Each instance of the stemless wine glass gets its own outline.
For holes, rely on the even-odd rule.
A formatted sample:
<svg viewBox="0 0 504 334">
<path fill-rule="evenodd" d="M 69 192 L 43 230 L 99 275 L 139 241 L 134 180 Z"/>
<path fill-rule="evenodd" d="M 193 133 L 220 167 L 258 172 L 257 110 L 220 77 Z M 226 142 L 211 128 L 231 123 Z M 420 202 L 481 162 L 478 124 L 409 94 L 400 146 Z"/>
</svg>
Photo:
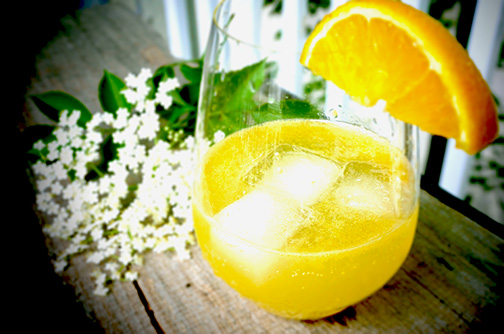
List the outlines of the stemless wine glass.
<svg viewBox="0 0 504 334">
<path fill-rule="evenodd" d="M 295 319 L 316 319 L 331 315 L 367 297 L 382 287 L 401 266 L 411 247 L 417 222 L 419 185 L 417 170 L 417 129 L 393 118 L 383 111 L 384 103 L 368 109 L 353 101 L 332 84 L 313 74 L 299 63 L 300 53 L 305 39 L 292 15 L 275 14 L 278 18 L 267 24 L 270 14 L 261 12 L 261 1 L 224 0 L 216 8 L 205 57 L 196 128 L 197 160 L 194 189 L 194 221 L 197 238 L 203 254 L 216 274 L 241 294 L 274 314 Z M 283 11 L 288 10 L 289 3 L 284 2 Z"/>
</svg>

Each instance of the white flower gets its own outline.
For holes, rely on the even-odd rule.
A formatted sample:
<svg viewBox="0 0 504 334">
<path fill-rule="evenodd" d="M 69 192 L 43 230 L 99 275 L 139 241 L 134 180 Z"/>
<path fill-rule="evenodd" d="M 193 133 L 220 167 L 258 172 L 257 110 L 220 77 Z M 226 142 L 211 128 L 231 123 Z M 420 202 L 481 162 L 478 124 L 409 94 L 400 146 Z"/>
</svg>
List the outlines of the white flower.
<svg viewBox="0 0 504 334">
<path fill-rule="evenodd" d="M 122 249 L 120 253 L 119 259 L 118 259 L 121 264 L 127 265 L 131 263 L 132 259 L 131 250 L 129 249 Z"/>
<path fill-rule="evenodd" d="M 138 76 L 136 76 L 131 73 L 129 73 L 125 79 L 126 83 L 127 86 L 131 88 L 137 88 L 145 84 L 145 82 L 152 76 L 152 72 L 150 69 L 142 68 Z"/>
<path fill-rule="evenodd" d="M 68 126 L 74 126 L 79 118 L 80 118 L 81 113 L 79 110 L 75 110 L 72 112 L 67 111 L 69 110 L 63 110 L 61 113 L 59 121 L 59 125 L 63 127 Z"/>
<path fill-rule="evenodd" d="M 194 145 L 194 137 L 185 135 L 183 130 L 168 130 L 168 142 L 157 138 L 161 123 L 155 107 L 160 104 L 167 109 L 173 101 L 168 93 L 180 86 L 176 79 L 169 79 L 160 83 L 155 99 L 146 98 L 151 88 L 146 84 L 152 74 L 149 69 L 142 69 L 137 76 L 130 74 L 126 79 L 127 89 L 122 91 L 127 100 L 133 104 L 133 111 L 123 108 L 118 108 L 115 118 L 110 112 L 95 113 L 85 127 L 78 126 L 77 122 L 81 115 L 79 111 L 63 111 L 56 129 L 53 133 L 56 139 L 47 145 L 41 140 L 32 146 L 40 151 L 47 148 L 49 162 L 38 161 L 32 166 L 36 179 L 37 193 L 36 202 L 38 209 L 51 216 L 50 224 L 43 227 L 43 231 L 51 237 L 64 239 L 70 242 L 54 262 L 55 270 L 60 272 L 68 265 L 66 258 L 83 252 L 88 262 L 105 269 L 92 274 L 96 283 L 95 295 L 107 295 L 110 280 L 136 280 L 138 273 L 127 268 L 142 264 L 142 254 L 149 249 L 158 252 L 174 250 L 180 259 L 191 258 L 187 246 L 194 243 L 191 207 L 191 192 Z M 96 179 L 87 180 L 88 168 L 102 168 L 101 144 L 109 132 L 116 147 L 117 159 L 108 161 L 104 170 L 97 170 Z"/>
<path fill-rule="evenodd" d="M 61 162 L 66 165 L 70 165 L 73 159 L 73 149 L 69 146 L 65 146 L 61 148 L 60 160 Z"/>
<path fill-rule="evenodd" d="M 87 168 L 85 163 L 78 163 L 80 164 L 76 164 L 73 169 L 75 170 L 77 178 L 80 179 L 84 179 L 85 176 L 88 172 Z"/>
<path fill-rule="evenodd" d="M 106 112 L 104 113 L 103 114 L 103 121 L 104 123 L 109 125 L 113 124 L 114 120 L 114 116 L 110 113 Z"/>
<path fill-rule="evenodd" d="M 129 271 L 125 273 L 125 279 L 128 281 L 133 281 L 137 279 L 138 278 L 138 274 L 137 272 L 133 272 Z"/>
<path fill-rule="evenodd" d="M 85 141 L 84 140 L 81 136 L 75 136 L 77 137 L 73 137 L 70 143 L 71 147 L 78 149 L 84 146 Z"/>
<path fill-rule="evenodd" d="M 180 84 L 177 78 L 170 78 L 166 80 L 161 82 L 160 82 L 158 90 L 158 92 L 166 94 L 166 93 L 174 90 L 180 86 Z"/>
<path fill-rule="evenodd" d="M 65 144 L 70 141 L 70 137 L 68 132 L 65 128 L 61 127 L 59 127 L 53 131 L 53 134 L 56 138 L 56 142 L 61 144 Z"/>
<path fill-rule="evenodd" d="M 94 130 L 90 130 L 86 135 L 86 141 L 90 143 L 96 144 L 100 144 L 103 140 L 102 136 L 100 132 Z"/>
<path fill-rule="evenodd" d="M 88 121 L 86 125 L 88 131 L 94 130 L 99 127 L 102 122 L 103 124 L 102 115 L 101 113 L 97 113 L 99 114 L 94 114 L 91 119 L 91 120 Z"/>
<path fill-rule="evenodd" d="M 142 68 L 138 76 L 138 81 L 139 79 L 140 83 L 145 84 L 146 81 L 153 75 L 151 70 L 147 68 Z"/>
<path fill-rule="evenodd" d="M 102 237 L 103 233 L 100 229 L 96 228 L 91 231 L 91 236 L 95 241 L 98 240 Z"/>
<path fill-rule="evenodd" d="M 59 260 L 57 261 L 53 261 L 53 264 L 56 272 L 58 273 L 62 272 L 67 265 L 68 264 L 66 260 Z"/>
<path fill-rule="evenodd" d="M 153 140 L 156 135 L 158 130 L 159 130 L 159 117 L 157 114 L 153 113 L 154 114 L 147 114 L 142 118 L 142 122 L 140 127 L 138 131 L 138 134 L 139 138 Z"/>
<path fill-rule="evenodd" d="M 42 140 L 38 140 L 34 145 L 34 148 L 40 151 L 41 150 L 46 146 L 44 142 Z"/>
<path fill-rule="evenodd" d="M 156 92 L 155 101 L 163 106 L 163 108 L 168 109 L 171 105 L 173 101 L 173 98 L 167 94 L 168 92 L 172 91 L 180 86 L 179 81 L 175 78 L 170 78 L 166 80 L 159 83 L 158 91 Z"/>
<path fill-rule="evenodd" d="M 120 92 L 125 96 L 126 101 L 131 104 L 134 104 L 138 102 L 140 97 L 138 93 L 137 95 L 137 92 L 131 89 L 126 89 Z"/>
<path fill-rule="evenodd" d="M 101 296 L 106 296 L 108 294 L 109 290 L 106 286 L 102 285 L 97 285 L 93 293 L 96 295 Z"/>
<path fill-rule="evenodd" d="M 105 269 L 110 272 L 114 272 L 118 271 L 119 267 L 119 264 L 115 262 L 107 262 L 105 265 Z"/>
<path fill-rule="evenodd" d="M 52 184 L 51 185 L 51 190 L 52 194 L 56 195 L 60 195 L 64 189 L 60 182 L 56 182 Z"/>
<path fill-rule="evenodd" d="M 32 164 L 32 168 L 35 174 L 40 175 L 38 176 L 44 175 L 48 173 L 48 167 L 46 164 L 39 160 L 33 166 Z"/>
<path fill-rule="evenodd" d="M 93 253 L 87 258 L 87 262 L 89 263 L 93 263 L 97 264 L 101 262 L 104 258 L 104 257 L 103 253 L 97 251 Z"/>
<path fill-rule="evenodd" d="M 62 125 L 74 126 L 77 122 L 81 116 L 81 111 L 79 110 L 74 110 L 70 113 L 69 111 L 68 115 L 69 114 L 67 122 L 64 121 L 59 123 Z"/>
<path fill-rule="evenodd" d="M 68 128 L 68 137 L 71 139 L 69 140 L 73 140 L 82 136 L 84 132 L 84 129 L 78 126 L 73 126 Z"/>
<path fill-rule="evenodd" d="M 130 73 L 126 76 L 125 81 L 126 85 L 129 87 L 135 87 L 137 86 L 136 81 L 137 81 L 137 77 L 134 74 Z"/>
<path fill-rule="evenodd" d="M 167 109 L 172 105 L 173 101 L 173 97 L 166 94 L 163 94 L 159 92 L 157 92 L 156 95 L 156 102 L 160 103 L 163 107 L 165 109 Z"/>
<path fill-rule="evenodd" d="M 127 126 L 128 117 L 129 115 L 129 111 L 125 108 L 119 108 L 116 113 L 116 119 L 113 123 L 112 125 L 113 125 L 115 129 L 121 129 Z"/>
<path fill-rule="evenodd" d="M 49 203 L 45 211 L 50 215 L 52 215 L 57 214 L 60 210 L 61 208 L 59 204 L 53 201 Z"/>
<path fill-rule="evenodd" d="M 52 180 L 48 178 L 46 179 L 38 179 L 36 182 L 37 187 L 40 192 L 43 192 L 47 190 L 52 184 Z"/>
<path fill-rule="evenodd" d="M 55 160 L 59 158 L 59 151 L 60 143 L 56 141 L 51 141 L 47 146 L 49 152 L 47 158 L 50 160 Z"/>
</svg>

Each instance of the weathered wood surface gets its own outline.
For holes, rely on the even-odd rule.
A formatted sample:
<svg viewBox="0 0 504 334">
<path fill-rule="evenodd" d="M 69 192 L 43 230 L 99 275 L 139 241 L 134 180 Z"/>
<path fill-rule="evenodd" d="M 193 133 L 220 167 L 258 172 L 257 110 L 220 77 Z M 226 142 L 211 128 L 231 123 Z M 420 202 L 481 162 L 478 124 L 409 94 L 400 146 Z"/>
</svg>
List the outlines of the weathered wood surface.
<svg viewBox="0 0 504 334">
<path fill-rule="evenodd" d="M 335 316 L 317 321 L 303 322 L 284 319 L 271 315 L 241 297 L 213 274 L 197 246 L 192 247 L 193 259 L 183 262 L 168 254 L 148 254 L 139 272 L 138 286 L 128 283 L 116 283 L 111 294 L 105 297 L 93 296 L 94 285 L 89 275 L 93 268 L 81 257 L 75 257 L 64 278 L 72 287 L 90 317 L 108 333 L 236 333 L 329 333 L 335 332 L 358 333 L 403 333 L 476 332 L 501 314 L 502 294 L 504 283 L 503 240 L 422 191 L 419 224 L 411 253 L 403 266 L 384 288 L 371 297 Z M 98 110 L 97 85 L 105 68 L 123 78 L 129 72 L 137 72 L 143 67 L 155 68 L 170 61 L 164 41 L 138 18 L 124 7 L 110 4 L 82 11 L 78 20 L 65 19 L 66 31 L 49 43 L 37 59 L 38 78 L 33 81 L 28 93 L 38 93 L 55 89 L 62 90 L 77 97 L 91 110 Z M 44 121 L 31 103 L 27 102 L 27 124 Z M 49 250 L 56 251 L 62 247 L 61 242 L 47 239 Z M 143 293 L 145 300 L 141 300 L 139 293 Z"/>
</svg>

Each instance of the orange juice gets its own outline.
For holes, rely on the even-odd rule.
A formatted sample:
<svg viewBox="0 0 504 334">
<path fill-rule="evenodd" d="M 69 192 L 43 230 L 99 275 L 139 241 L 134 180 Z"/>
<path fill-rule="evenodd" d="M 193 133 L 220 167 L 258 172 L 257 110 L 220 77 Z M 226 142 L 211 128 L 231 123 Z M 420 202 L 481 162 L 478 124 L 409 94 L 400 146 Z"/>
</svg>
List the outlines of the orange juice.
<svg viewBox="0 0 504 334">
<path fill-rule="evenodd" d="M 279 120 L 258 125 L 234 133 L 211 147 L 206 154 L 196 176 L 194 203 L 194 221 L 198 242 L 204 255 L 216 274 L 236 290 L 270 312 L 293 319 L 316 319 L 331 315 L 365 298 L 382 287 L 399 268 L 407 256 L 413 240 L 418 214 L 418 199 L 414 172 L 410 164 L 400 151 L 386 140 L 363 128 L 347 124 L 312 120 Z"/>
</svg>

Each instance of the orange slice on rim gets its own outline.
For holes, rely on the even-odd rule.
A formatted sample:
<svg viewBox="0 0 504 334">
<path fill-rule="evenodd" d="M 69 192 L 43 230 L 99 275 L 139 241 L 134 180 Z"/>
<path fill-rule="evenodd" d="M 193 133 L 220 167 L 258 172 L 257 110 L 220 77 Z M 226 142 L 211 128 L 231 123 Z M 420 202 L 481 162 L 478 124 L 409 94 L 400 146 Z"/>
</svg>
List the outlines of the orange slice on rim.
<svg viewBox="0 0 504 334">
<path fill-rule="evenodd" d="M 429 133 L 455 139 L 457 147 L 472 155 L 490 144 L 498 136 L 498 125 L 497 108 L 490 89 L 466 51 L 444 26 L 424 12 L 395 0 L 353 0 L 339 7 L 320 22 L 306 41 L 300 61 L 313 72 L 334 83 L 362 105 L 372 106 L 379 100 L 386 100 L 386 110 L 393 116 L 405 122 L 416 125 Z"/>
</svg>

